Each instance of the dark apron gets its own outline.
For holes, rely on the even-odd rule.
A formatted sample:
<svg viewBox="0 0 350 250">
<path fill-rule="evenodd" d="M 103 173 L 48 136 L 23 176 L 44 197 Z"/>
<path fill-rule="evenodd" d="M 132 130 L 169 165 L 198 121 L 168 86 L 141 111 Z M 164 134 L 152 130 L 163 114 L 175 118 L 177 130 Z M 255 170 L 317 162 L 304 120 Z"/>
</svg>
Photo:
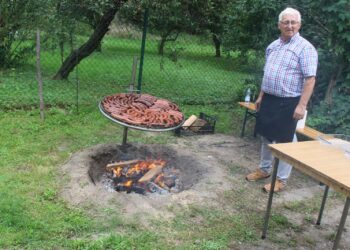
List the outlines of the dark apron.
<svg viewBox="0 0 350 250">
<path fill-rule="evenodd" d="M 260 109 L 257 114 L 256 132 L 270 141 L 275 141 L 279 143 L 288 142 L 292 142 L 295 131 L 296 130 L 297 120 L 293 119 L 293 115 L 296 107 L 298 104 L 300 97 L 278 97 L 265 93 L 261 102 Z"/>
</svg>

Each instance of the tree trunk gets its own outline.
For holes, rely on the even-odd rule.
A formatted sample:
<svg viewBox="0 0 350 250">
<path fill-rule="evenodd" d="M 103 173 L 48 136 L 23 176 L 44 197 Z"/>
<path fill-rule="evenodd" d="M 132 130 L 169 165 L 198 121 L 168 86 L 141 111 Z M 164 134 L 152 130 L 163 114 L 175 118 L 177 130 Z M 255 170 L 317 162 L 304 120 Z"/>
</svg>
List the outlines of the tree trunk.
<svg viewBox="0 0 350 250">
<path fill-rule="evenodd" d="M 176 41 L 179 34 L 179 32 L 175 30 L 175 33 L 176 31 L 174 38 L 169 38 L 172 33 L 174 30 L 170 30 L 165 33 L 164 32 L 161 36 L 161 39 L 159 43 L 158 50 L 158 54 L 163 56 L 164 55 L 164 51 L 165 43 L 168 41 Z"/>
<path fill-rule="evenodd" d="M 64 61 L 64 39 L 65 38 L 61 37 L 59 39 L 60 57 L 61 55 L 61 65 Z"/>
<path fill-rule="evenodd" d="M 54 79 L 58 80 L 67 79 L 70 73 L 80 62 L 82 60 L 96 50 L 101 43 L 102 39 L 109 29 L 109 26 L 113 19 L 121 4 L 115 4 L 111 9 L 107 10 L 101 18 L 89 40 L 76 50 L 72 51 L 72 52 L 64 62 L 54 77 Z"/>
<path fill-rule="evenodd" d="M 166 38 L 162 37 L 160 41 L 158 50 L 158 54 L 163 56 L 164 54 L 164 48 L 166 40 Z"/>
<path fill-rule="evenodd" d="M 328 105 L 332 105 L 333 101 L 332 97 L 333 95 L 333 90 L 336 85 L 337 81 L 337 80 L 341 75 L 343 71 L 344 66 L 343 63 L 339 63 L 334 71 L 331 76 L 329 83 L 327 87 L 325 98 L 325 100 Z"/>
<path fill-rule="evenodd" d="M 96 50 L 96 52 L 102 52 L 102 43 L 100 42 L 97 47 Z"/>
<path fill-rule="evenodd" d="M 212 35 L 212 36 L 215 47 L 215 57 L 221 57 L 221 42 L 217 35 L 215 34 Z"/>
</svg>

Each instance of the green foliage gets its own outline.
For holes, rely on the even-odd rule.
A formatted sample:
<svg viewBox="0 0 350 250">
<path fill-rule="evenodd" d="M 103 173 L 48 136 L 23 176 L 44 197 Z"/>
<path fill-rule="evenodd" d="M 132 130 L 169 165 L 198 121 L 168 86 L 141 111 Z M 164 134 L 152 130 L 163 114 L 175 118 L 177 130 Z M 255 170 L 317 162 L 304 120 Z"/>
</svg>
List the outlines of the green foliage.
<svg viewBox="0 0 350 250">
<path fill-rule="evenodd" d="M 144 67 L 142 91 L 157 96 L 171 100 L 181 105 L 203 105 L 203 110 L 206 105 L 230 105 L 240 100 L 241 96 L 238 91 L 244 84 L 244 79 L 250 77 L 245 74 L 232 71 L 237 67 L 230 58 L 213 58 L 211 46 L 200 41 L 196 44 L 193 36 L 179 37 L 176 47 L 183 48 L 175 63 L 172 59 L 157 55 L 157 42 L 148 40 L 146 62 Z M 80 105 L 90 105 L 99 102 L 103 96 L 113 93 L 125 92 L 130 81 L 131 55 L 139 53 L 139 41 L 130 39 L 118 39 L 110 36 L 105 39 L 103 53 L 95 53 L 80 64 L 78 72 L 74 72 L 68 81 L 55 81 L 50 78 L 60 63 L 60 57 L 57 50 L 51 51 L 43 50 L 41 63 L 44 81 L 44 99 L 47 106 L 68 107 L 74 105 L 79 101 Z M 0 101 L 0 107 L 7 109 L 21 108 L 26 109 L 36 108 L 38 103 L 37 92 L 37 85 L 33 68 L 14 69 L 2 72 L 2 79 Z M 79 81 L 78 86 L 77 77 Z"/>
<path fill-rule="evenodd" d="M 322 132 L 333 134 L 341 134 L 350 135 L 350 111 L 348 105 L 350 99 L 348 94 L 343 93 L 340 91 L 336 91 L 338 92 L 334 93 L 332 107 L 327 102 L 323 101 L 317 106 L 314 107 L 312 115 L 308 123 L 312 126 L 319 128 Z"/>
<path fill-rule="evenodd" d="M 280 10 L 281 3 L 278 1 L 266 0 L 268 1 L 237 0 L 231 2 L 230 6 L 227 9 L 224 27 L 223 44 L 227 50 L 236 50 L 240 51 L 244 54 L 250 50 L 264 50 L 267 45 L 278 33 L 276 27 L 278 22 L 276 13 Z"/>
<path fill-rule="evenodd" d="M 326 1 L 318 2 L 310 1 L 302 5 L 305 18 L 305 33 L 308 37 L 319 49 L 319 64 L 317 84 L 314 96 L 314 102 L 320 104 L 314 107 L 311 123 L 323 131 L 330 133 L 350 133 L 349 124 L 350 118 L 350 114 L 347 110 L 347 105 L 350 99 L 350 92 L 348 91 L 350 84 L 350 54 L 346 52 L 350 50 L 350 5 L 349 1 L 340 0 L 333 2 Z"/>
<path fill-rule="evenodd" d="M 313 114 L 317 115 L 317 119 L 312 120 L 314 125 L 327 131 L 343 129 L 347 130 L 347 122 L 350 118 L 337 119 L 336 112 L 340 109 L 340 105 L 346 105 L 349 101 L 349 91 L 336 91 L 340 88 L 347 88 L 350 84 L 350 54 L 346 52 L 350 50 L 350 2 L 345 0 L 331 1 L 275 1 L 269 0 L 261 1 L 237 0 L 232 2 L 230 8 L 227 9 L 224 34 L 223 39 L 223 44 L 227 50 L 238 50 L 245 54 L 252 50 L 263 52 L 268 44 L 278 37 L 279 30 L 277 29 L 278 15 L 285 7 L 290 6 L 300 10 L 302 17 L 302 25 L 301 34 L 306 38 L 317 48 L 319 55 L 319 65 L 318 69 L 317 82 L 312 100 L 314 108 L 320 103 L 320 108 L 314 110 Z M 327 113 L 331 118 L 326 117 Z M 339 102 L 340 98 L 344 102 Z M 349 115 L 347 113 L 341 115 Z"/>
<path fill-rule="evenodd" d="M 203 35 L 207 36 L 214 35 L 219 38 L 221 36 L 223 23 L 222 21 L 223 13 L 229 1 L 206 0 L 196 1 L 179 0 L 175 1 L 168 1 L 160 0 L 156 1 L 142 0 L 133 0 L 124 4 L 120 12 L 119 18 L 125 22 L 132 23 L 140 27 L 141 28 L 143 24 L 145 9 L 149 9 L 148 28 L 150 33 L 160 36 L 159 43 L 159 54 L 163 54 L 165 43 L 171 41 L 176 41 L 180 33 Z"/>
<path fill-rule="evenodd" d="M 49 8 L 51 1 L 31 0 L 15 1 L 1 0 L 0 3 L 0 68 L 8 68 L 24 60 L 28 54 L 32 53 L 35 45 L 33 44 L 35 31 L 38 28 L 44 23 L 45 18 L 50 12 L 50 8 Z"/>
</svg>

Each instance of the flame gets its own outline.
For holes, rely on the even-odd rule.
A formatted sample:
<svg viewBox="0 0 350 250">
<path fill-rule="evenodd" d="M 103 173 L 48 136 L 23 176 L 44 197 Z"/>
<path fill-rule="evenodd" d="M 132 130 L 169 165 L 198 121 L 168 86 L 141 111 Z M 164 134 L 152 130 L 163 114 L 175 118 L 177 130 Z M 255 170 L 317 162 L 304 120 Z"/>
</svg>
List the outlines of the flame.
<svg viewBox="0 0 350 250">
<path fill-rule="evenodd" d="M 112 169 L 115 176 L 117 177 L 121 177 L 122 173 L 122 167 L 118 166 L 120 167 L 114 168 Z"/>
<path fill-rule="evenodd" d="M 133 183 L 133 181 L 131 180 L 129 180 L 125 182 L 124 185 L 124 186 L 129 187 L 131 187 Z"/>
<path fill-rule="evenodd" d="M 166 161 L 162 160 L 145 160 L 129 165 L 119 165 L 112 168 L 113 177 L 121 178 L 122 180 L 117 184 L 126 188 L 131 188 L 136 181 L 142 176 L 152 169 L 160 165 L 165 166 L 166 165 Z M 155 183 L 161 187 L 165 187 L 165 183 L 163 181 L 164 177 L 164 173 L 161 173 L 155 177 L 154 183 Z"/>
<path fill-rule="evenodd" d="M 164 173 L 161 173 L 155 178 L 154 183 L 163 188 L 165 187 L 165 184 L 163 180 L 164 180 Z"/>
</svg>

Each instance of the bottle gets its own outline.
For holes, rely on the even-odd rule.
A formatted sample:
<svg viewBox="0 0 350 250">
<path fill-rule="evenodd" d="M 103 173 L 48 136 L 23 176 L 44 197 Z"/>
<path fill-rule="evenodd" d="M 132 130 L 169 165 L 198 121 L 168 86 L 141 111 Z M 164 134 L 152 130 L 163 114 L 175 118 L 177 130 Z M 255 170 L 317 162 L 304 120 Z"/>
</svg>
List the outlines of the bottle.
<svg viewBox="0 0 350 250">
<path fill-rule="evenodd" d="M 249 104 L 251 99 L 251 92 L 250 88 L 248 88 L 246 94 L 245 99 L 244 99 L 246 104 Z"/>
</svg>

